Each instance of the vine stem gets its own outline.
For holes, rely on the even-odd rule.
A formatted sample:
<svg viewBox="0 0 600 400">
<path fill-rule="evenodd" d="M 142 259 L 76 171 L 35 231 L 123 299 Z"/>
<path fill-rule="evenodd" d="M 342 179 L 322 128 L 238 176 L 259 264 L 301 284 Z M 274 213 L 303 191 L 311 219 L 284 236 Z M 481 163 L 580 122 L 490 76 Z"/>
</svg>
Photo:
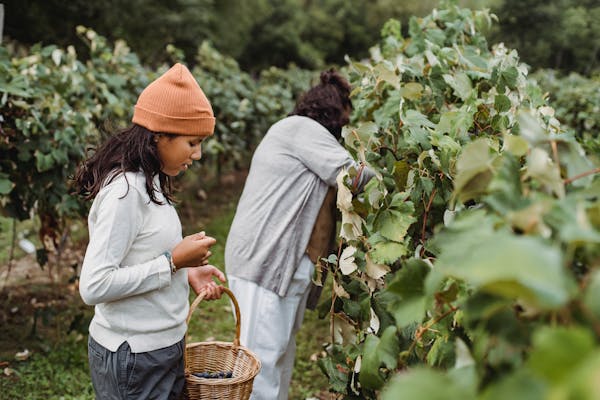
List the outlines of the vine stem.
<svg viewBox="0 0 600 400">
<path fill-rule="evenodd" d="M 432 192 L 427 205 L 426 206 L 423 218 L 423 222 L 421 236 L 421 243 L 425 244 L 425 237 L 426 225 L 428 217 L 428 214 L 430 210 L 433 200 L 437 192 L 437 188 L 434 188 Z M 421 250 L 424 251 L 424 248 Z"/>
<path fill-rule="evenodd" d="M 332 296 L 330 310 L 330 329 L 331 341 L 332 345 L 335 342 L 334 337 L 334 312 L 335 294 L 335 290 L 332 290 Z M 337 259 L 336 262 L 336 266 L 339 267 L 339 260 L 341 256 L 342 242 L 340 242 L 338 249 Z M 335 279 L 335 273 L 332 273 L 332 283 L 334 283 Z"/>
<path fill-rule="evenodd" d="M 394 157 L 396 161 L 400 161 L 400 159 L 397 155 L 395 150 L 387 146 L 383 145 L 382 145 L 378 147 L 378 149 L 382 149 L 389 150 L 392 154 Z"/>
<path fill-rule="evenodd" d="M 9 252 L 8 267 L 3 286 L 3 290 L 4 290 L 7 284 L 12 267 L 14 259 L 14 252 L 16 245 L 16 220 L 14 217 L 12 220 L 12 237 L 11 244 Z"/>
<path fill-rule="evenodd" d="M 450 305 L 450 309 L 443 313 L 439 316 L 425 325 L 420 327 L 416 330 L 415 337 L 408 350 L 408 353 L 411 353 L 414 349 L 418 340 L 420 340 L 422 336 L 426 331 L 430 330 L 432 326 L 439 322 L 451 314 L 457 311 L 459 307 L 451 306 Z"/>
<path fill-rule="evenodd" d="M 556 141 L 552 140 L 551 142 L 551 146 L 553 154 L 555 164 L 558 166 L 560 165 L 559 161 L 558 150 Z"/>
<path fill-rule="evenodd" d="M 595 174 L 600 173 L 600 167 L 592 170 L 590 170 L 574 176 L 570 178 L 568 178 L 563 181 L 565 185 L 566 184 L 569 184 L 578 179 L 591 175 Z"/>
</svg>

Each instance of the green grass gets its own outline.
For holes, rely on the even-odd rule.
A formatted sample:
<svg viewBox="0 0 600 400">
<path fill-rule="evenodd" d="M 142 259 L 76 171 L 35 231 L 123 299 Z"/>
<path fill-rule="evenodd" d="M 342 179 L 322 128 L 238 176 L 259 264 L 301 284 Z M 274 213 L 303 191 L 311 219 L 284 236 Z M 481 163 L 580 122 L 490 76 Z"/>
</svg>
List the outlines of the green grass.
<svg viewBox="0 0 600 400">
<path fill-rule="evenodd" d="M 58 341 L 44 353 L 35 353 L 28 361 L 10 365 L 14 372 L 11 376 L 0 378 L 0 399 L 13 400 L 19 399 L 30 400 L 55 399 L 94 399 L 93 389 L 89 377 L 87 355 L 87 337 L 75 334 L 70 334 Z"/>
<path fill-rule="evenodd" d="M 62 320 L 59 328 L 40 330 L 39 334 L 45 337 L 27 338 L 31 326 L 18 327 L 22 330 L 24 338 L 20 345 L 35 349 L 34 354 L 26 361 L 18 362 L 11 359 L 9 367 L 14 372 L 8 377 L 0 375 L 0 400 L 24 399 L 28 400 L 57 399 L 72 399 L 85 400 L 94 398 L 88 370 L 87 351 L 87 336 L 83 326 L 83 334 L 76 331 L 66 334 L 67 324 Z M 315 396 L 328 388 L 327 380 L 320 371 L 315 361 L 311 361 L 311 356 L 321 351 L 322 345 L 328 338 L 328 322 L 317 318 L 317 311 L 307 311 L 304 323 L 297 337 L 297 347 L 296 360 L 290 392 L 290 400 L 299 400 Z M 221 300 L 201 302 L 193 316 L 188 332 L 188 342 L 211 340 L 233 341 L 235 333 L 235 326 L 229 301 L 225 295 Z M 205 227 L 201 227 L 207 234 L 216 238 L 218 243 L 212 248 L 211 263 L 222 269 L 224 265 L 224 248 L 229 227 L 233 218 L 235 207 L 235 200 L 223 207 Z M 61 310 L 69 315 L 76 315 L 76 309 L 83 307 L 76 295 L 77 304 L 70 304 L 74 310 Z M 84 320 L 86 324 L 93 311 L 91 307 L 84 307 L 85 313 Z M 13 354 L 24 349 L 15 347 Z M 195 296 L 191 293 L 190 300 Z M 3 357 L 8 357 L 6 351 Z"/>
</svg>

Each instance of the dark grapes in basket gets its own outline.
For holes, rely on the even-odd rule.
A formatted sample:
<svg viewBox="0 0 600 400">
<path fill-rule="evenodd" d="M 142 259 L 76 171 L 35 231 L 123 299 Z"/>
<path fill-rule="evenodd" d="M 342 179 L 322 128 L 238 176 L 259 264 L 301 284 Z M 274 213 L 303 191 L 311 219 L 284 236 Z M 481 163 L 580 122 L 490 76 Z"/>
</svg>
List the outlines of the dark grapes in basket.
<svg viewBox="0 0 600 400">
<path fill-rule="evenodd" d="M 232 371 L 220 371 L 216 372 L 196 372 L 192 373 L 192 375 L 199 378 L 212 379 L 221 379 L 232 378 L 233 375 Z"/>
</svg>

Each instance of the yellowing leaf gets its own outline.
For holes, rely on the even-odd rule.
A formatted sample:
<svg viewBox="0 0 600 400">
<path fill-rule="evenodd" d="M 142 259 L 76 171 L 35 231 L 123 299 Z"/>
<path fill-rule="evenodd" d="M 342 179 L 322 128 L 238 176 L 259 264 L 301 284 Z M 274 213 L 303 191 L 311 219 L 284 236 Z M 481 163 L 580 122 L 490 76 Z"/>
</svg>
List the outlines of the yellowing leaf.
<svg viewBox="0 0 600 400">
<path fill-rule="evenodd" d="M 511 222 L 512 226 L 528 234 L 533 233 L 539 233 L 543 237 L 547 237 L 551 234 L 551 230 L 544 222 L 543 217 L 548 212 L 550 203 L 546 203 L 538 202 L 540 203 L 535 203 L 523 209 L 511 212 L 507 214 L 507 219 Z"/>
<path fill-rule="evenodd" d="M 527 167 L 528 165 L 526 176 L 534 178 L 539 181 L 553 192 L 560 198 L 564 197 L 565 193 L 565 190 L 558 166 L 554 165 L 548 154 L 543 150 L 539 148 L 534 148 L 529 155 L 527 162 Z"/>
<path fill-rule="evenodd" d="M 484 193 L 492 177 L 491 171 L 494 162 L 497 158 L 496 154 L 491 153 L 490 149 L 491 147 L 489 140 L 485 139 L 479 139 L 466 146 L 460 155 L 457 162 L 457 172 L 454 184 L 454 192 L 453 196 L 458 197 L 459 201 L 463 202 Z"/>
<path fill-rule="evenodd" d="M 408 164 L 405 160 L 401 160 L 394 163 L 394 167 L 392 173 L 397 186 L 400 190 L 404 190 L 406 187 L 406 185 L 410 168 Z"/>
<path fill-rule="evenodd" d="M 528 150 L 528 143 L 522 137 L 513 135 L 507 134 L 504 138 L 503 150 L 508 151 L 518 157 L 520 157 L 526 154 Z"/>
<path fill-rule="evenodd" d="M 374 279 L 379 279 L 386 275 L 390 270 L 390 269 L 387 265 L 374 263 L 368 253 L 365 255 L 366 263 L 366 271 L 367 275 Z"/>
<path fill-rule="evenodd" d="M 333 288 L 335 295 L 341 298 L 345 298 L 349 299 L 351 297 L 350 296 L 347 292 L 343 287 L 344 286 L 339 285 L 335 279 L 333 281 Z"/>
<path fill-rule="evenodd" d="M 396 74 L 394 70 L 384 63 L 382 63 L 377 65 L 374 69 L 374 73 L 376 73 L 378 80 L 388 83 L 397 89 L 400 87 L 400 77 Z"/>
<path fill-rule="evenodd" d="M 422 95 L 423 87 L 421 84 L 414 82 L 409 82 L 402 86 L 400 90 L 400 94 L 405 98 L 409 100 L 416 100 L 420 99 Z"/>
<path fill-rule="evenodd" d="M 342 216 L 341 228 L 339 236 L 343 238 L 348 241 L 355 240 L 362 235 L 362 223 L 363 221 L 361 217 L 355 213 L 342 210 L 341 212 Z"/>
<path fill-rule="evenodd" d="M 551 117 L 555 115 L 555 109 L 549 106 L 543 106 L 539 108 L 540 113 L 545 116 L 549 116 Z"/>
<path fill-rule="evenodd" d="M 335 343 L 346 344 L 351 344 L 356 343 L 357 339 L 356 331 L 354 327 L 347 318 L 343 315 L 336 313 L 333 319 L 333 325 L 334 339 Z"/>
<path fill-rule="evenodd" d="M 345 183 L 344 183 L 348 176 L 348 171 L 342 170 L 338 175 L 336 179 L 337 184 L 338 188 L 337 195 L 337 199 L 336 203 L 338 208 L 342 211 L 348 211 L 352 210 L 352 194 L 349 188 L 346 187 Z"/>
</svg>

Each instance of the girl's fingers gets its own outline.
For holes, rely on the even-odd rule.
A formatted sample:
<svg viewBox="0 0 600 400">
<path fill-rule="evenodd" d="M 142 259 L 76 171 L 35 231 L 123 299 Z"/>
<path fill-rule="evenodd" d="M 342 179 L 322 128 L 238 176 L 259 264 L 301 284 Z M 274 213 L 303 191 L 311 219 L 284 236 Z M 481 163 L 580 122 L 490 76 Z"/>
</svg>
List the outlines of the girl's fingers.
<svg viewBox="0 0 600 400">
<path fill-rule="evenodd" d="M 218 299 L 221 297 L 222 291 L 222 286 L 218 285 L 217 286 L 214 282 L 209 284 L 205 287 L 205 290 L 206 296 L 204 297 L 208 300 L 213 300 Z"/>
<path fill-rule="evenodd" d="M 213 275 L 217 277 L 221 282 L 225 282 L 226 280 L 226 278 L 223 272 L 215 268 L 214 272 L 213 270 Z"/>
</svg>

